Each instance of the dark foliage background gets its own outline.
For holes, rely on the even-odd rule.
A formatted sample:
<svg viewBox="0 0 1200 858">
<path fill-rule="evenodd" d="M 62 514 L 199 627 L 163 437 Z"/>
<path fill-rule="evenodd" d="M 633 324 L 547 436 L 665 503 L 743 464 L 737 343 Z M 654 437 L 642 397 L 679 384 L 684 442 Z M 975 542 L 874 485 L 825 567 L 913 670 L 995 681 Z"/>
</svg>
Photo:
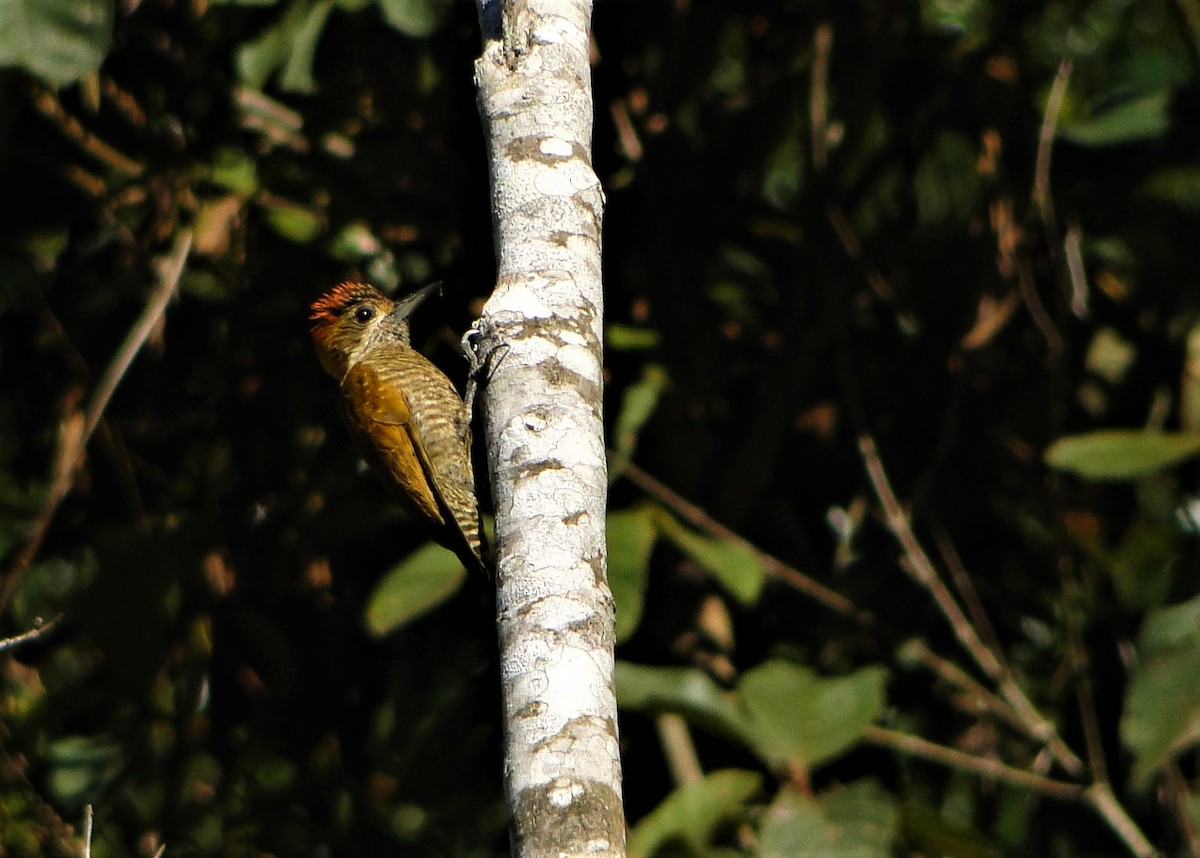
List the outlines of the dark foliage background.
<svg viewBox="0 0 1200 858">
<path fill-rule="evenodd" d="M 1200 638 L 1194 507 L 1200 379 L 1200 6 L 1193 0 L 598 3 L 594 16 L 595 166 L 606 188 L 607 402 L 614 452 L 610 549 L 619 616 L 623 748 L 632 855 L 1100 855 L 1137 853 L 1140 833 L 1165 854 L 1200 854 L 1200 784 L 1196 764 Z M 363 277 L 397 292 L 440 278 L 445 290 L 416 320 L 419 345 L 456 380 L 465 375 L 457 344 L 493 279 L 487 172 L 470 73 L 479 43 L 472 5 L 431 0 L 293 0 L 277 3 L 70 0 L 0 4 L 0 637 L 63 618 L 42 637 L 0 653 L 0 855 L 78 854 L 85 805 L 95 808 L 93 854 L 426 855 L 498 855 L 507 852 L 490 590 L 433 552 L 359 464 L 307 338 L 306 306 L 334 281 Z M 978 632 L 1083 766 L 1073 772 L 1001 711 L 1011 704 L 963 650 L 934 600 L 906 574 L 859 447 L 870 435 L 920 540 Z M 163 277 L 156 265 L 186 230 L 193 240 L 175 298 L 126 372 L 77 465 L 68 456 L 104 372 Z M 1054 790 L 1107 782 L 1128 819 Z M 972 770 L 967 758 L 1037 775 L 1019 786 Z M 983 683 L 969 689 L 922 652 L 955 662 Z M 853 605 L 806 595 L 804 579 L 830 587 Z M 1141 436 L 1082 434 L 1111 428 L 1148 428 Z M 896 735 L 935 743 L 898 753 Z"/>
</svg>

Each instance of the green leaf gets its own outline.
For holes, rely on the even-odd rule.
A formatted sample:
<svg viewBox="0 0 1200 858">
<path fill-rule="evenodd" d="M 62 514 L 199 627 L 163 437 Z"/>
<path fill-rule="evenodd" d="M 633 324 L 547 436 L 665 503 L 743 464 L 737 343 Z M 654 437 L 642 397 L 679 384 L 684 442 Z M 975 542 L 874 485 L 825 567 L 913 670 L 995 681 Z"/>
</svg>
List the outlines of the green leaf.
<svg viewBox="0 0 1200 858">
<path fill-rule="evenodd" d="M 1071 472 L 1086 479 L 1099 480 L 1130 480 L 1150 475 L 1194 457 L 1200 454 L 1200 433 L 1173 433 L 1132 430 L 1101 430 L 1095 432 L 1065 437 L 1053 443 L 1045 452 L 1045 461 L 1052 467 Z"/>
<path fill-rule="evenodd" d="M 886 672 L 880 667 L 866 667 L 844 677 L 823 679 L 807 668 L 790 662 L 778 660 L 764 663 L 745 674 L 738 686 L 738 695 L 748 739 L 761 757 L 773 766 L 795 765 L 807 770 L 837 756 L 855 744 L 865 728 L 877 718 L 883 708 Z"/>
<path fill-rule="evenodd" d="M 1160 169 L 1150 174 L 1139 190 L 1139 194 L 1154 199 L 1170 203 L 1182 209 L 1194 212 L 1200 210 L 1200 167 L 1192 166 L 1176 166 Z"/>
<path fill-rule="evenodd" d="M 754 551 L 742 543 L 699 534 L 686 528 L 664 511 L 658 510 L 657 520 L 661 533 L 694 561 L 711 573 L 720 585 L 743 606 L 752 606 L 757 602 L 765 580 L 765 572 Z"/>
<path fill-rule="evenodd" d="M 291 43 L 291 50 L 288 55 L 279 79 L 279 86 L 283 91 L 305 94 L 314 93 L 317 88 L 312 72 L 317 45 L 329 14 L 333 7 L 333 0 L 321 0 L 310 9 L 297 30 Z"/>
<path fill-rule="evenodd" d="M 762 776 L 756 772 L 732 769 L 714 771 L 698 782 L 686 784 L 674 790 L 630 831 L 626 850 L 630 858 L 644 858 L 653 854 L 662 846 L 673 841 L 683 842 L 697 854 L 704 854 L 714 836 L 724 824 L 747 814 L 747 802 L 762 788 Z"/>
<path fill-rule="evenodd" d="M 19 66 L 57 89 L 98 70 L 110 50 L 115 6 L 111 0 L 4 0 L 0 5 L 0 67 Z"/>
<path fill-rule="evenodd" d="M 1170 90 L 1163 90 L 1125 100 L 1080 119 L 1065 117 L 1058 126 L 1058 135 L 1064 139 L 1082 146 L 1098 147 L 1122 144 L 1162 137 L 1169 128 L 1170 122 L 1169 112 Z"/>
<path fill-rule="evenodd" d="M 667 385 L 669 377 L 665 369 L 655 364 L 649 364 L 643 370 L 642 377 L 626 389 L 614 429 L 614 448 L 618 474 L 621 461 L 631 459 L 635 450 L 638 434 L 657 408 L 663 391 Z"/>
<path fill-rule="evenodd" d="M 647 712 L 668 711 L 681 713 L 690 721 L 736 737 L 742 734 L 743 718 L 737 707 L 733 694 L 719 687 L 709 675 L 695 668 L 652 667 L 618 660 L 615 670 L 615 681 L 619 706 L 630 710 Z"/>
<path fill-rule="evenodd" d="M 1188 602 L 1149 613 L 1138 640 L 1139 661 L 1133 671 L 1126 697 L 1121 729 L 1123 742 L 1134 753 L 1134 782 L 1144 788 L 1159 768 L 1176 754 L 1200 744 L 1200 684 L 1195 680 L 1200 674 L 1200 596 Z"/>
<path fill-rule="evenodd" d="M 283 68 L 278 85 L 287 92 L 312 93 L 316 88 L 312 73 L 312 65 L 318 41 L 329 13 L 333 7 L 333 0 L 296 0 L 280 18 L 257 38 L 238 49 L 236 63 L 239 77 L 246 86 L 261 90 L 275 71 Z"/>
<path fill-rule="evenodd" d="M 105 789 L 118 776 L 126 757 L 118 744 L 101 736 L 93 737 L 69 735 L 55 740 L 46 748 L 44 763 L 47 773 L 45 782 L 51 799 L 76 811 Z"/>
<path fill-rule="evenodd" d="M 661 334 L 658 330 L 619 323 L 613 323 L 606 326 L 605 331 L 605 345 L 607 349 L 614 351 L 643 351 L 657 347 L 661 339 Z"/>
<path fill-rule="evenodd" d="M 421 38 L 429 36 L 439 28 L 447 16 L 450 8 L 449 0 L 378 0 L 380 8 L 387 23 L 400 32 L 411 37 Z"/>
<path fill-rule="evenodd" d="M 758 857 L 764 858 L 887 858 L 893 854 L 891 847 L 898 830 L 898 813 L 890 795 L 871 780 L 860 780 L 842 788 L 832 788 L 816 798 L 805 796 L 792 789 L 782 789 L 767 811 L 760 831 Z"/>
<path fill-rule="evenodd" d="M 218 149 L 212 160 L 204 169 L 204 179 L 243 198 L 247 198 L 257 191 L 259 187 L 256 161 L 239 148 L 229 146 Z"/>
<path fill-rule="evenodd" d="M 384 575 L 369 598 L 365 613 L 365 623 L 369 632 L 376 637 L 383 637 L 448 600 L 459 588 L 467 576 L 467 572 L 454 554 L 434 543 L 428 543 L 408 556 Z"/>
<path fill-rule="evenodd" d="M 315 210 L 293 202 L 274 200 L 261 204 L 270 227 L 279 235 L 298 244 L 308 243 L 316 238 L 324 228 L 325 222 L 323 216 Z"/>
<path fill-rule="evenodd" d="M 646 506 L 633 509 L 609 513 L 607 520 L 608 579 L 616 607 L 616 638 L 618 643 L 627 640 L 638 627 L 642 612 L 650 557 L 657 534 L 651 511 Z"/>
</svg>

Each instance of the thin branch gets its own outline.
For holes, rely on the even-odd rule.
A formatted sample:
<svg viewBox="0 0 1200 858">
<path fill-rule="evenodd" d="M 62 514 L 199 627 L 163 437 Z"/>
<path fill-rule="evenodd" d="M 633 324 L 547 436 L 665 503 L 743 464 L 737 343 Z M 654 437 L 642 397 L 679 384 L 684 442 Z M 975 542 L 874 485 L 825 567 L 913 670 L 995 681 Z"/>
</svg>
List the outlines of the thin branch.
<svg viewBox="0 0 1200 858">
<path fill-rule="evenodd" d="M 178 236 L 171 250 L 165 258 L 159 261 L 158 283 L 139 317 L 132 326 L 97 385 L 82 417 L 82 426 L 79 419 L 67 421 L 51 471 L 53 476 L 47 498 L 33 526 L 31 534 L 6 571 L 0 595 L 0 609 L 7 605 L 15 591 L 25 570 L 37 554 L 61 503 L 72 487 L 74 478 L 89 440 L 99 424 L 117 386 L 132 362 L 161 319 L 169 302 L 176 292 L 191 247 L 192 237 L 190 231 L 183 231 Z"/>
<path fill-rule="evenodd" d="M 1046 744 L 1060 764 L 1072 775 L 1079 775 L 1084 770 L 1081 761 L 1062 741 L 1052 723 L 1039 713 L 1005 667 L 999 657 L 985 645 L 946 586 L 939 578 L 931 561 L 913 532 L 908 516 L 895 495 L 872 437 L 864 435 L 859 438 L 860 452 L 876 495 L 882 506 L 887 524 L 904 551 L 900 565 L 917 583 L 929 592 L 960 643 L 984 673 L 996 684 L 1001 695 L 1019 716 L 1024 730 L 1030 736 Z"/>
<path fill-rule="evenodd" d="M 754 553 L 767 575 L 783 582 L 840 615 L 854 619 L 865 626 L 872 626 L 876 620 L 872 613 L 856 606 L 853 601 L 760 549 L 743 537 L 711 517 L 702 509 L 681 496 L 633 463 L 626 460 L 623 464 L 623 475 L 649 495 L 659 500 L 691 525 L 716 537 L 733 542 Z"/>
<path fill-rule="evenodd" d="M 671 712 L 662 712 L 655 716 L 655 725 L 673 781 L 676 786 L 699 782 L 703 779 L 704 775 L 686 720 L 679 714 Z"/>
<path fill-rule="evenodd" d="M 904 644 L 904 650 L 913 655 L 919 663 L 959 692 L 959 694 L 979 701 L 984 708 L 1002 721 L 1023 732 L 1024 724 L 1018 713 L 1003 700 L 971 676 L 956 664 L 935 653 L 922 641 L 914 640 Z"/>
<path fill-rule="evenodd" d="M 1138 858 L 1153 858 L 1160 854 L 1150 843 L 1140 829 L 1117 800 L 1107 783 L 1096 783 L 1087 789 L 1085 799 L 1100 815 L 1123 841 L 1131 852 Z"/>
<path fill-rule="evenodd" d="M 828 78 L 833 39 L 833 29 L 829 23 L 823 22 L 816 27 L 813 38 L 814 54 L 810 90 L 810 109 L 811 155 L 814 169 L 818 172 L 823 171 L 827 163 L 828 123 Z"/>
<path fill-rule="evenodd" d="M 1057 244 L 1053 237 L 1055 231 L 1053 203 L 1050 193 L 1050 177 L 1051 155 L 1059 116 L 1066 93 L 1068 83 L 1072 69 L 1071 59 L 1064 58 L 1060 63 L 1047 100 L 1039 133 L 1032 198 L 1039 211 L 1047 232 L 1048 242 L 1051 248 L 1055 248 Z"/>
<path fill-rule="evenodd" d="M 60 128 L 63 133 L 84 151 L 116 172 L 127 178 L 137 178 L 145 172 L 145 165 L 125 155 L 93 134 L 80 121 L 69 114 L 52 91 L 38 87 L 32 98 L 32 104 L 37 111 Z"/>
<path fill-rule="evenodd" d="M 63 618 L 62 613 L 50 620 L 26 632 L 0 640 L 0 652 L 34 641 L 47 634 L 57 626 Z"/>
<path fill-rule="evenodd" d="M 1176 762 L 1172 760 L 1164 766 L 1164 785 L 1171 810 L 1187 844 L 1187 853 L 1190 858 L 1200 858 L 1200 833 L 1192 807 L 1190 790 Z"/>
<path fill-rule="evenodd" d="M 85 806 L 84 821 L 84 843 L 83 854 L 84 858 L 91 858 L 91 849 L 93 834 L 93 808 L 90 803 Z"/>
<path fill-rule="evenodd" d="M 1077 800 L 1085 797 L 1085 788 L 1079 785 L 1049 778 L 991 759 L 977 756 L 914 736 L 874 725 L 869 725 L 864 732 L 863 738 L 868 741 L 910 755 L 956 769 L 969 772 L 1031 790 L 1043 795 L 1064 800 Z"/>
</svg>

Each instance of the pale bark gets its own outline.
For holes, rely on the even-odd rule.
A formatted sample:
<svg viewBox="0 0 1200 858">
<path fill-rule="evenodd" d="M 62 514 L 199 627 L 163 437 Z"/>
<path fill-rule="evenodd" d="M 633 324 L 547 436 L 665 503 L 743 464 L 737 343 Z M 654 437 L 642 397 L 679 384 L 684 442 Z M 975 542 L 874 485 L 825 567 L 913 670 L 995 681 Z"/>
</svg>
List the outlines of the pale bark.
<svg viewBox="0 0 1200 858">
<path fill-rule="evenodd" d="M 498 281 L 479 321 L 475 345 L 483 360 L 481 408 L 496 512 L 498 621 L 506 739 L 505 776 L 511 811 L 512 852 L 522 858 L 624 855 L 624 833 L 613 665 L 613 605 L 606 579 L 605 526 L 607 479 L 601 406 L 602 308 L 600 238 L 603 192 L 591 165 L 592 106 L 589 57 L 590 1 L 546 0 L 500 3 L 479 1 L 485 48 L 475 67 L 480 106 L 489 151 Z"/>
</svg>

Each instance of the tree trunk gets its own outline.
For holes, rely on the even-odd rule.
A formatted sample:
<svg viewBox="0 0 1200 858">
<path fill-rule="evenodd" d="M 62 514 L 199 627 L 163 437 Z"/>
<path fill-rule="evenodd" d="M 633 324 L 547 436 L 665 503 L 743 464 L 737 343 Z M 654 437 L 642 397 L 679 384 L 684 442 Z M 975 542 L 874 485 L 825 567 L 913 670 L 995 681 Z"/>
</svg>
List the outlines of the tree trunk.
<svg viewBox="0 0 1200 858">
<path fill-rule="evenodd" d="M 498 621 L 506 739 L 506 785 L 511 811 L 512 853 L 523 858 L 624 855 L 624 830 L 613 672 L 613 605 L 606 578 L 605 526 L 607 479 L 602 417 L 602 301 L 600 251 L 603 192 L 591 165 L 592 104 L 589 57 L 590 1 L 534 0 L 503 3 L 479 0 L 485 50 L 475 65 L 481 113 L 488 141 L 498 272 L 497 284 L 478 324 L 477 353 L 484 358 L 482 411 L 496 513 Z"/>
</svg>

